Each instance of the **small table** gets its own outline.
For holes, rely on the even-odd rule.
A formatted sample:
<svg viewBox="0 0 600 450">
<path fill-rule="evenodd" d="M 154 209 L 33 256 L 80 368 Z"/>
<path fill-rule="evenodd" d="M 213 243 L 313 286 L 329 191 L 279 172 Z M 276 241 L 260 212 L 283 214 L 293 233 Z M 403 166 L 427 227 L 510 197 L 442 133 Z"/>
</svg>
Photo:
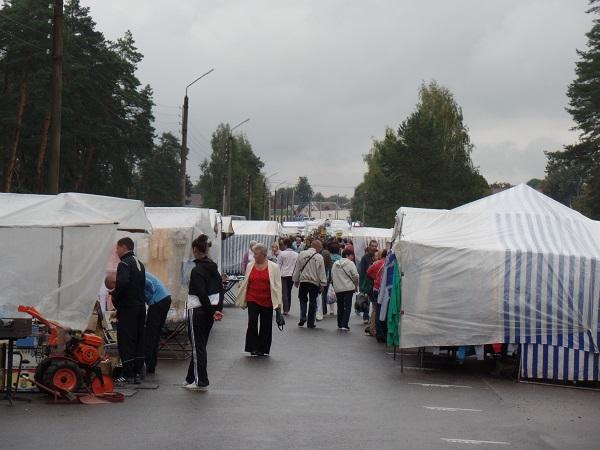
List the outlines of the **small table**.
<svg viewBox="0 0 600 450">
<path fill-rule="evenodd" d="M 229 275 L 226 283 L 224 286 L 224 304 L 235 305 L 236 296 L 234 292 L 232 291 L 235 286 L 245 278 L 243 275 Z"/>
<path fill-rule="evenodd" d="M 0 340 L 8 340 L 8 348 L 6 358 L 6 385 L 5 394 L 3 400 L 7 400 L 12 407 L 13 405 L 13 401 L 30 401 L 30 399 L 25 399 L 12 396 L 12 378 L 13 364 L 14 342 L 19 339 L 26 338 L 32 334 L 32 318 L 0 318 Z"/>
</svg>

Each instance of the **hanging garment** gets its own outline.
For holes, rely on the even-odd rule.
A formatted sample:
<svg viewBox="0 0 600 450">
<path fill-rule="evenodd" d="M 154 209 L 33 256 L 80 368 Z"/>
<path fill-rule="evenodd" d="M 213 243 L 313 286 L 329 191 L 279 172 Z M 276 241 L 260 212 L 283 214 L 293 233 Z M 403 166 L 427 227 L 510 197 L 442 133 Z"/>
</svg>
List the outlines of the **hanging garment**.
<svg viewBox="0 0 600 450">
<path fill-rule="evenodd" d="M 400 330 L 401 300 L 401 277 L 397 261 L 394 261 L 393 268 L 393 280 L 390 298 L 389 297 L 389 302 L 387 322 L 388 327 L 387 336 L 387 346 L 399 346 L 400 342 Z"/>
<path fill-rule="evenodd" d="M 389 300 L 393 284 L 394 262 L 397 261 L 395 253 L 390 253 L 387 257 L 384 267 L 380 289 L 377 301 L 381 306 L 381 310 L 379 319 L 384 322 L 387 321 L 387 315 Z"/>
</svg>

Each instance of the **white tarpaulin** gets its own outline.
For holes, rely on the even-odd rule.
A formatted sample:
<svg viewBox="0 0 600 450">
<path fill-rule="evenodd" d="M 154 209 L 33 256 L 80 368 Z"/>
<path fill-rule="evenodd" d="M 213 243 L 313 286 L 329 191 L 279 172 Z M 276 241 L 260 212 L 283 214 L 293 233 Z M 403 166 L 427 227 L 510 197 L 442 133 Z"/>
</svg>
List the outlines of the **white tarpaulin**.
<svg viewBox="0 0 600 450">
<path fill-rule="evenodd" d="M 147 222 L 137 213 L 142 202 L 81 194 L 68 193 L 54 196 L 46 196 L 15 194 L 0 194 L 0 240 L 2 251 L 0 262 L 0 317 L 17 316 L 16 309 L 21 304 L 34 306 L 49 319 L 57 320 L 70 327 L 80 329 L 86 326 L 97 297 L 98 289 L 105 275 L 105 268 L 110 253 L 114 246 L 117 228 L 140 229 Z"/>
<path fill-rule="evenodd" d="M 145 264 L 147 270 L 159 278 L 166 286 L 171 293 L 172 301 L 171 309 L 176 310 L 178 318 L 183 318 L 185 311 L 185 304 L 189 282 L 189 274 L 193 266 L 193 256 L 191 248 L 192 241 L 201 234 L 206 234 L 211 242 L 209 257 L 221 267 L 221 226 L 220 215 L 217 211 L 208 209 L 181 207 L 147 207 L 145 210 L 153 230 L 151 235 L 136 238 L 136 252 L 141 261 Z"/>
<path fill-rule="evenodd" d="M 600 224 L 587 218 L 525 185 L 520 186 L 450 211 L 416 212 L 411 219 L 411 212 L 404 209 L 398 211 L 398 221 L 403 220 L 401 240 L 393 246 L 401 262 L 403 315 L 401 323 L 401 347 L 410 347 L 448 345 L 472 345 L 496 342 L 550 344 L 576 349 L 597 351 L 599 342 L 600 270 Z"/>
<path fill-rule="evenodd" d="M 351 238 L 354 245 L 354 250 L 357 263 L 361 259 L 365 252 L 365 250 L 370 241 L 374 240 L 378 242 L 378 249 L 389 249 L 392 238 L 393 229 L 366 227 L 352 227 Z"/>
<path fill-rule="evenodd" d="M 275 221 L 241 221 L 235 220 L 231 223 L 235 233 L 223 241 L 222 254 L 223 272 L 229 274 L 237 274 L 241 273 L 241 264 L 245 252 L 249 250 L 249 245 L 252 240 L 263 243 L 270 249 L 270 245 L 278 239 L 281 234 L 281 225 Z"/>
</svg>

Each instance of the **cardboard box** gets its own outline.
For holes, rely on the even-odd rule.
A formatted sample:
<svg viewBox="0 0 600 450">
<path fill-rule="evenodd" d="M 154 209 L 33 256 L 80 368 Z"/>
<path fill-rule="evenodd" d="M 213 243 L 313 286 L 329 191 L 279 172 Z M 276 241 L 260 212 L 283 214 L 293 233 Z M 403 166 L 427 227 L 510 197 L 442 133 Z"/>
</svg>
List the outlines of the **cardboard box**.
<svg viewBox="0 0 600 450">
<path fill-rule="evenodd" d="M 37 391 L 38 387 L 33 382 L 35 374 L 35 369 L 25 369 L 21 370 L 21 377 L 18 379 L 17 377 L 19 372 L 18 368 L 14 368 L 12 376 L 12 387 L 13 391 L 16 389 L 21 392 L 26 391 Z M 7 369 L 0 369 L 0 386 L 4 389 L 7 383 Z"/>
</svg>

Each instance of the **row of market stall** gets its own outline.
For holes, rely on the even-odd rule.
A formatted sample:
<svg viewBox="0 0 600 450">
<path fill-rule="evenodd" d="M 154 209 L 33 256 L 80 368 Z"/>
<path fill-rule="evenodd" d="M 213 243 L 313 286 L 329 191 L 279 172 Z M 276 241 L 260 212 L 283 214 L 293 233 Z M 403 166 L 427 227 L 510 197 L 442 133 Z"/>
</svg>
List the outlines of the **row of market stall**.
<svg viewBox="0 0 600 450">
<path fill-rule="evenodd" d="M 87 324 L 96 299 L 100 297 L 102 308 L 106 307 L 106 292 L 103 288 L 103 280 L 107 272 L 115 271 L 118 261 L 114 249 L 115 240 L 127 235 L 134 240 L 137 255 L 150 271 L 164 282 L 172 294 L 173 301 L 169 319 L 174 321 L 183 319 L 190 271 L 193 265 L 191 250 L 191 241 L 200 234 L 207 234 L 211 241 L 210 257 L 217 262 L 223 273 L 230 275 L 239 274 L 243 256 L 253 239 L 269 245 L 285 235 L 310 233 L 323 224 L 317 222 L 309 224 L 301 230 L 291 230 L 274 221 L 256 221 L 232 220 L 211 209 L 176 207 L 165 208 L 145 207 L 141 201 L 75 193 L 66 193 L 53 196 L 17 194 L 0 194 L 0 239 L 3 249 L 2 268 L 0 278 L 0 318 L 18 315 L 17 308 L 21 303 L 35 306 L 48 318 L 59 321 L 73 328 L 81 329 Z M 368 234 L 379 234 L 370 237 L 389 244 L 392 230 L 358 229 L 345 226 L 340 222 L 332 232 L 363 241 L 369 239 Z"/>
<path fill-rule="evenodd" d="M 70 193 L 53 196 L 0 194 L 0 239 L 3 249 L 0 276 L 0 317 L 13 317 L 19 304 L 35 305 L 46 317 L 81 330 L 89 320 L 106 272 L 117 268 L 113 245 L 120 236 L 129 235 L 135 240 L 137 254 L 150 271 L 162 279 L 174 296 L 170 321 L 183 319 L 187 283 L 192 264 L 191 241 L 202 232 L 211 237 L 211 256 L 226 274 L 236 274 L 252 239 L 268 245 L 284 235 L 305 235 L 324 228 L 326 233 L 351 239 L 359 259 L 370 240 L 377 240 L 383 249 L 392 242 L 400 276 L 396 293 L 401 311 L 396 332 L 400 348 L 478 345 L 498 343 L 514 344 L 519 347 L 521 377 L 567 381 L 599 381 L 600 336 L 600 224 L 522 184 L 514 188 L 452 210 L 433 210 L 402 207 L 398 210 L 395 229 L 361 228 L 342 223 L 286 223 L 230 220 L 214 210 L 193 208 L 147 208 L 139 201 Z M 388 280 L 388 294 L 392 294 L 393 277 Z"/>
</svg>

